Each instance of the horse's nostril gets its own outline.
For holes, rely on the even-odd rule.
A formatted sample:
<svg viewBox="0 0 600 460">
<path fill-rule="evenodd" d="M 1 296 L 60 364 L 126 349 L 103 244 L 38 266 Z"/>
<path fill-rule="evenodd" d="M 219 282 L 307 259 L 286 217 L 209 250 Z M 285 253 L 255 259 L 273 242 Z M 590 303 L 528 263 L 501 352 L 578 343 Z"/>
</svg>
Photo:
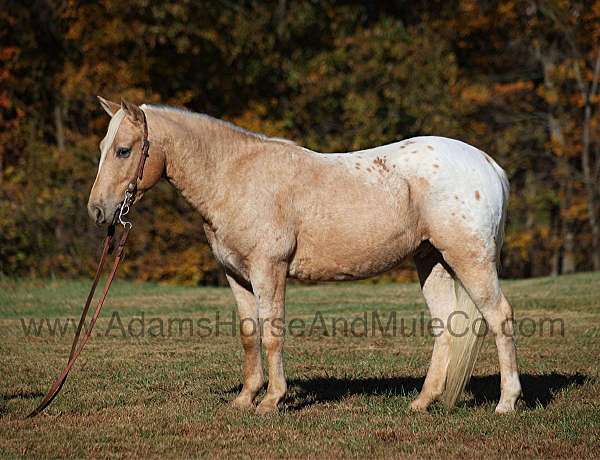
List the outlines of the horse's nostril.
<svg viewBox="0 0 600 460">
<path fill-rule="evenodd" d="M 94 215 L 96 223 L 96 224 L 100 224 L 104 223 L 105 219 L 104 211 L 102 207 L 98 206 L 93 206 L 94 211 Z"/>
</svg>

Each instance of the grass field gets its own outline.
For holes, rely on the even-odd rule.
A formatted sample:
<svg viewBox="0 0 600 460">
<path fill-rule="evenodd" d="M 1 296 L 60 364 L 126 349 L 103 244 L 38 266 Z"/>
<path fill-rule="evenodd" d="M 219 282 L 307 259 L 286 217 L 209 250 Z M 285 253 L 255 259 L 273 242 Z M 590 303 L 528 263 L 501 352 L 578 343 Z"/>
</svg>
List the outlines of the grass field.
<svg viewBox="0 0 600 460">
<path fill-rule="evenodd" d="M 89 282 L 0 280 L 0 457 L 177 457 L 368 457 L 448 456 L 455 457 L 600 457 L 600 273 L 503 283 L 505 291 L 514 306 L 521 330 L 516 343 L 525 396 L 515 415 L 497 416 L 492 412 L 500 390 L 494 342 L 488 336 L 466 394 L 454 410 L 435 405 L 429 414 L 413 415 L 407 407 L 420 388 L 429 363 L 432 338 L 419 330 L 425 306 L 417 285 L 340 284 L 290 287 L 288 291 L 288 321 L 295 319 L 295 330 L 286 342 L 286 371 L 290 388 L 279 414 L 261 417 L 249 412 L 240 412 L 228 406 L 240 388 L 242 354 L 238 336 L 233 336 L 231 326 L 221 325 L 218 336 L 214 331 L 217 311 L 221 322 L 230 322 L 234 301 L 228 289 L 191 288 L 116 282 L 95 333 L 56 401 L 37 419 L 25 419 L 65 363 L 73 332 L 52 336 L 46 327 L 36 336 L 33 329 L 43 319 L 78 318 Z M 377 332 L 364 337 L 343 334 L 343 318 L 362 318 L 365 311 L 371 328 L 371 311 L 378 311 L 383 325 L 395 311 L 399 330 L 394 338 Z M 556 319 L 553 335 L 545 318 Z M 356 322 L 354 332 L 361 335 L 361 322 Z M 564 335 L 560 335 L 559 319 L 564 326 Z M 409 337 L 415 319 L 415 337 Z M 335 336 L 331 321 L 337 317 Z"/>
</svg>

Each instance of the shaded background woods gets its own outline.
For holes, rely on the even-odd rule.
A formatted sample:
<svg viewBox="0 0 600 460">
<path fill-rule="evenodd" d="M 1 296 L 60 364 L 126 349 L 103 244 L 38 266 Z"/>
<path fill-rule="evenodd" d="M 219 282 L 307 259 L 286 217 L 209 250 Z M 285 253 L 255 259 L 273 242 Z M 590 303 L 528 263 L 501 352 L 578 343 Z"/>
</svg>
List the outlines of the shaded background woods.
<svg viewBox="0 0 600 460">
<path fill-rule="evenodd" d="M 85 204 L 97 169 L 98 145 L 109 121 L 94 97 L 98 94 L 114 99 L 182 105 L 270 135 L 283 136 L 319 151 L 342 151 L 372 147 L 415 135 L 432 134 L 459 138 L 491 153 L 508 172 L 512 185 L 509 225 L 503 259 L 503 276 L 521 277 L 600 269 L 599 148 L 600 1 L 486 1 L 482 0 L 317 2 L 284 0 L 273 2 L 196 1 L 154 2 L 149 0 L 88 2 L 50 1 L 4 1 L 0 14 L 0 273 L 12 276 L 86 276 L 94 269 L 100 232 L 88 219 Z M 165 183 L 145 196 L 135 211 L 135 230 L 123 270 L 131 278 L 189 283 L 218 283 L 221 277 L 203 236 L 199 216 Z M 400 270 L 393 277 L 407 276 Z"/>
</svg>

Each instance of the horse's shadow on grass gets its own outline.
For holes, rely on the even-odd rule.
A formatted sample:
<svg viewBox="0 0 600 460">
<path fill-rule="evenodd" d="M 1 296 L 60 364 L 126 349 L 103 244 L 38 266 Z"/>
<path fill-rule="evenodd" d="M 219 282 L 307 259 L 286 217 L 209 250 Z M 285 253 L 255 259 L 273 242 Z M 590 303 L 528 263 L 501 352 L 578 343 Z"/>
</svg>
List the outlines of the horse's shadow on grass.
<svg viewBox="0 0 600 460">
<path fill-rule="evenodd" d="M 562 390 L 571 387 L 579 387 L 587 383 L 592 383 L 593 379 L 586 375 L 580 373 L 572 374 L 562 374 L 553 372 L 549 374 L 536 375 L 524 374 L 520 376 L 521 380 L 523 395 L 522 399 L 527 408 L 546 407 L 553 401 L 558 393 Z M 473 377 L 467 386 L 467 390 L 473 395 L 473 399 L 469 402 L 468 406 L 478 406 L 492 402 L 495 403 L 500 399 L 500 379 L 499 375 L 490 375 L 481 377 Z"/>
<path fill-rule="evenodd" d="M 8 401 L 16 399 L 24 399 L 33 400 L 43 397 L 44 393 L 36 391 L 27 391 L 5 392 L 3 390 L 0 394 L 0 417 L 8 415 L 10 411 L 8 407 Z"/>
<path fill-rule="evenodd" d="M 320 378 L 294 379 L 288 381 L 289 395 L 286 405 L 288 409 L 299 410 L 312 405 L 339 401 L 347 397 L 355 395 L 393 395 L 413 397 L 419 392 L 423 384 L 424 378 L 408 377 L 386 378 L 349 378 L 321 377 Z M 539 375 L 524 374 L 520 375 L 523 391 L 523 400 L 527 408 L 547 407 L 561 390 L 570 387 L 578 387 L 593 381 L 590 377 L 579 373 L 569 374 L 550 373 Z M 500 395 L 500 379 L 498 375 L 473 376 L 465 390 L 473 396 L 464 402 L 469 407 L 475 407 L 498 402 Z M 242 386 L 238 386 L 226 392 L 233 394 L 240 390 Z"/>
</svg>

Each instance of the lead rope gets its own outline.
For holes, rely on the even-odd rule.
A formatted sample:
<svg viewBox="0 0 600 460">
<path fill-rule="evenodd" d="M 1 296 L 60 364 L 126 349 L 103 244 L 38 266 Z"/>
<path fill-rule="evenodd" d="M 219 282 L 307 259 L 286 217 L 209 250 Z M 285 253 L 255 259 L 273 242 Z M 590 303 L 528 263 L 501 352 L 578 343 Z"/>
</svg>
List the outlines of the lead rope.
<svg viewBox="0 0 600 460">
<path fill-rule="evenodd" d="M 60 391 L 69 373 L 91 335 L 123 256 L 125 245 L 133 224 L 122 218 L 127 215 L 134 200 L 138 181 L 142 179 L 143 171 L 149 148 L 147 121 L 143 111 L 144 134 L 140 160 L 136 172 L 135 178 L 129 185 L 124 198 L 114 215 L 113 221 L 109 226 L 103 245 L 102 253 L 93 282 L 81 315 L 71 348 L 69 359 L 65 368 L 55 380 L 40 403 L 27 417 L 32 417 L 38 415 L 50 404 Z M 102 294 L 98 302 L 90 323 L 79 344 L 79 339 L 97 286 L 103 270 L 115 232 L 116 223 L 123 225 L 123 231 L 116 250 L 111 271 L 104 285 Z"/>
</svg>

